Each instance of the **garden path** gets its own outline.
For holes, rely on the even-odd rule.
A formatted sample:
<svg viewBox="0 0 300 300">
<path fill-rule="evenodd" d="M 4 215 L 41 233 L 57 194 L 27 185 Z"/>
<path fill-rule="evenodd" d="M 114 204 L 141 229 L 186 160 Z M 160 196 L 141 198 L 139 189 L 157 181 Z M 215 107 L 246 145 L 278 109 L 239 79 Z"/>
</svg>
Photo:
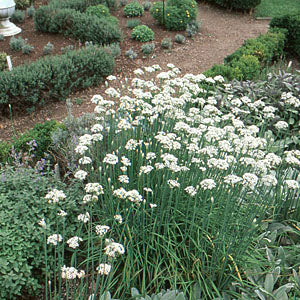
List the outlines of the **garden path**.
<svg viewBox="0 0 300 300">
<path fill-rule="evenodd" d="M 127 19 L 122 16 L 122 11 L 120 10 L 114 13 L 120 20 L 120 26 L 125 35 L 125 38 L 121 45 L 122 54 L 117 60 L 115 74 L 118 78 L 118 82 L 133 76 L 132 71 L 138 67 L 149 66 L 155 64 L 165 67 L 167 63 L 172 63 L 181 69 L 182 73 L 189 73 L 198 74 L 210 68 L 215 64 L 222 63 L 224 58 L 241 46 L 246 39 L 253 38 L 268 31 L 269 20 L 256 20 L 251 16 L 247 14 L 232 12 L 225 10 L 200 2 L 198 5 L 199 12 L 198 19 L 202 24 L 199 34 L 192 39 L 187 39 L 186 43 L 182 45 L 176 44 L 170 52 L 166 52 L 161 50 L 155 52 L 153 57 L 144 58 L 140 55 L 136 60 L 131 61 L 123 55 L 131 46 L 134 49 L 140 49 L 140 44 L 130 39 L 130 30 L 126 27 Z M 67 110 L 64 103 L 51 103 L 37 110 L 29 115 L 25 113 L 13 113 L 13 123 L 16 132 L 20 132 L 33 127 L 35 123 L 40 123 L 50 119 L 63 120 L 67 114 Z M 105 88 L 104 84 L 99 85 L 73 94 L 70 97 L 73 103 L 72 114 L 78 116 L 84 113 L 93 111 L 93 104 L 89 101 L 94 94 L 102 94 Z M 168 32 L 153 24 L 153 19 L 148 12 L 142 19 L 142 23 L 150 26 L 155 31 L 155 39 L 156 49 L 159 48 L 160 42 L 163 37 L 173 37 L 177 33 L 172 32 Z M 0 117 L 0 139 L 7 140 L 11 139 L 13 135 L 12 123 L 9 118 Z"/>
</svg>

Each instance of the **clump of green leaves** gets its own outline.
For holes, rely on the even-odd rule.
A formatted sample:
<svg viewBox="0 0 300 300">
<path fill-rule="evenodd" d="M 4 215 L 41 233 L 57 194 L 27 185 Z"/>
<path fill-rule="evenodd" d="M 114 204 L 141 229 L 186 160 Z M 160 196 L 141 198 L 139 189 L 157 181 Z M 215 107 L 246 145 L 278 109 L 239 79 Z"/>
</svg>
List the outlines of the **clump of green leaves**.
<svg viewBox="0 0 300 300">
<path fill-rule="evenodd" d="M 127 25 L 126 25 L 127 27 L 132 29 L 137 26 L 141 24 L 141 23 L 140 19 L 132 19 L 127 21 Z"/>
<path fill-rule="evenodd" d="M 152 3 L 148 1 L 144 1 L 143 0 L 142 5 L 145 11 L 149 11 L 152 6 Z"/>
<path fill-rule="evenodd" d="M 201 27 L 201 22 L 194 20 L 192 21 L 191 22 L 187 24 L 187 28 L 186 29 L 187 35 L 188 37 L 192 37 L 198 33 Z"/>
<path fill-rule="evenodd" d="M 121 53 L 120 44 L 118 43 L 112 43 L 112 44 L 105 46 L 104 45 L 104 50 L 110 54 L 115 58 L 119 56 Z"/>
<path fill-rule="evenodd" d="M 11 17 L 12 18 L 10 18 L 13 23 L 23 23 L 25 18 L 25 15 L 24 11 L 19 10 L 15 10 L 15 11 Z"/>
<path fill-rule="evenodd" d="M 30 6 L 30 7 L 26 9 L 27 16 L 28 18 L 32 18 L 33 17 L 35 13 L 35 9 L 34 6 Z"/>
<path fill-rule="evenodd" d="M 164 38 L 163 39 L 161 42 L 161 46 L 163 49 L 170 50 L 172 47 L 172 39 L 168 37 Z"/>
<path fill-rule="evenodd" d="M 141 51 L 144 53 L 142 54 L 149 55 L 153 53 L 155 48 L 155 44 L 153 43 L 149 43 L 147 44 L 143 44 L 141 47 Z"/>
<path fill-rule="evenodd" d="M 126 5 L 123 10 L 124 10 L 124 15 L 127 17 L 138 17 L 143 15 L 144 11 L 143 6 L 136 1 L 135 1 Z"/>
<path fill-rule="evenodd" d="M 12 37 L 11 38 L 9 44 L 11 50 L 15 52 L 17 52 L 23 49 L 21 48 L 26 44 L 26 40 L 21 37 L 15 38 L 14 36 Z"/>
<path fill-rule="evenodd" d="M 64 54 L 68 52 L 69 51 L 70 51 L 74 50 L 74 46 L 73 45 L 69 45 L 65 47 L 63 47 L 61 48 L 61 52 Z"/>
<path fill-rule="evenodd" d="M 52 53 L 54 49 L 54 45 L 52 43 L 48 42 L 43 48 L 43 53 L 44 55 L 48 55 Z"/>
<path fill-rule="evenodd" d="M 125 56 L 131 59 L 132 60 L 133 60 L 138 56 L 136 52 L 131 48 L 125 52 Z"/>
<path fill-rule="evenodd" d="M 154 33 L 152 29 L 145 25 L 137 25 L 133 30 L 131 35 L 133 39 L 135 39 L 139 41 L 144 42 L 152 41 L 154 38 Z"/>
<path fill-rule="evenodd" d="M 0 71 L 5 71 L 3 70 L 7 69 L 7 54 L 4 52 L 0 52 Z"/>
<path fill-rule="evenodd" d="M 34 51 L 34 47 L 32 45 L 25 43 L 27 44 L 23 45 L 22 49 L 22 53 L 28 55 Z"/>
<path fill-rule="evenodd" d="M 99 18 L 106 17 L 110 16 L 110 12 L 108 7 L 104 5 L 100 4 L 95 6 L 90 6 L 86 9 L 85 13 L 87 13 L 87 14 L 99 17 Z"/>
<path fill-rule="evenodd" d="M 176 34 L 174 38 L 174 41 L 179 44 L 183 44 L 184 43 L 186 39 L 184 35 L 180 34 Z"/>
</svg>

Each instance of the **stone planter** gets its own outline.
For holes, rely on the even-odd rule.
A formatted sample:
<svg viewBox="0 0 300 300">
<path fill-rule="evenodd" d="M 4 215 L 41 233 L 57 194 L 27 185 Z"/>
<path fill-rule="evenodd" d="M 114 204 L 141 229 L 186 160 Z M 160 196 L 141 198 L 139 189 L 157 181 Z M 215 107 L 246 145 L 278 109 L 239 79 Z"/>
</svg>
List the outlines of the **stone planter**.
<svg viewBox="0 0 300 300">
<path fill-rule="evenodd" d="M 14 0 L 1 0 L 0 3 L 0 34 L 4 35 L 5 36 L 12 36 L 17 34 L 21 32 L 21 28 L 18 27 L 14 24 L 9 21 L 9 19 L 14 12 L 15 10 L 15 4 Z"/>
</svg>

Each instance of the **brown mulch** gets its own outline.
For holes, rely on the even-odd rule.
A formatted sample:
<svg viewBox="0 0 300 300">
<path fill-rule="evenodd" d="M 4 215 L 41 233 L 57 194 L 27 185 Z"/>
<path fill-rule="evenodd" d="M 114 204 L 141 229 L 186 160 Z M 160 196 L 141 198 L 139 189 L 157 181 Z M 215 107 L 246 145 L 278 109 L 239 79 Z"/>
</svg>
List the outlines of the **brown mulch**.
<svg viewBox="0 0 300 300">
<path fill-rule="evenodd" d="M 269 20 L 255 20 L 251 15 L 235 12 L 231 12 L 200 2 L 198 6 L 198 19 L 202 24 L 199 34 L 192 39 L 187 39 L 185 43 L 181 45 L 174 43 L 171 51 L 166 51 L 160 48 L 161 40 L 166 37 L 171 37 L 174 41 L 174 36 L 180 32 L 169 32 L 156 24 L 148 11 L 141 18 L 141 23 L 149 26 L 155 33 L 155 52 L 146 59 L 140 51 L 142 43 L 130 39 L 131 30 L 126 27 L 128 19 L 124 17 L 122 8 L 111 12 L 119 19 L 120 27 L 125 37 L 121 45 L 121 55 L 117 58 L 115 72 L 119 82 L 132 77 L 132 71 L 139 67 L 148 66 L 155 64 L 165 67 L 167 63 L 172 63 L 181 69 L 183 73 L 199 74 L 216 64 L 222 63 L 224 58 L 241 46 L 246 39 L 253 38 L 268 31 Z M 27 40 L 30 45 L 34 46 L 34 52 L 29 55 L 24 55 L 20 52 L 16 53 L 12 52 L 9 47 L 9 37 L 0 42 L 0 50 L 10 55 L 14 67 L 24 63 L 28 63 L 42 57 L 43 47 L 50 41 L 54 46 L 53 55 L 61 53 L 61 48 L 72 44 L 75 48 L 80 47 L 79 42 L 74 39 L 55 34 L 46 34 L 35 31 L 32 19 L 26 18 L 24 23 L 17 25 L 22 28 L 22 32 L 18 35 Z M 22 132 L 33 127 L 37 123 L 41 123 L 47 120 L 54 119 L 61 121 L 66 117 L 67 111 L 64 101 L 48 104 L 31 113 L 13 111 L 12 119 L 0 115 L 0 140 L 8 140 L 13 137 L 13 126 L 16 132 Z M 99 85 L 73 94 L 69 97 L 73 103 L 72 114 L 78 116 L 87 112 L 92 112 L 94 107 L 90 100 L 93 95 L 103 93 L 105 88 L 104 82 Z M 138 58 L 133 61 L 125 56 L 125 52 L 131 48 L 138 53 Z M 43 4 L 41 0 L 36 2 L 36 6 Z M 180 33 L 185 35 L 185 31 Z"/>
</svg>

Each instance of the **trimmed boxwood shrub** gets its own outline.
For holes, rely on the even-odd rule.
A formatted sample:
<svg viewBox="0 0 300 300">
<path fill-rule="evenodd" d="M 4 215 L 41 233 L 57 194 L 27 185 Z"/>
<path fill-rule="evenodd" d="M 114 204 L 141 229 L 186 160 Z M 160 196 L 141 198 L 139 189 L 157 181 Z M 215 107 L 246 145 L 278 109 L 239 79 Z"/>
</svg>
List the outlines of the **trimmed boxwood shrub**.
<svg viewBox="0 0 300 300">
<path fill-rule="evenodd" d="M 207 0 L 210 2 L 221 6 L 226 8 L 240 10 L 250 10 L 254 8 L 258 5 L 260 4 L 261 0 Z"/>
<path fill-rule="evenodd" d="M 126 5 L 123 10 L 126 17 L 138 17 L 143 15 L 144 11 L 144 10 L 141 4 L 140 4 L 136 1 L 135 1 Z"/>
<path fill-rule="evenodd" d="M 103 19 L 104 22 L 110 23 L 113 25 L 118 26 L 119 24 L 119 22 L 117 18 L 113 16 L 110 15 L 109 9 L 105 6 L 101 4 L 96 6 L 91 6 L 86 9 L 85 13 L 89 15 L 98 17 L 99 18 Z"/>
<path fill-rule="evenodd" d="M 38 60 L 30 64 L 16 67 L 11 72 L 5 71 L 0 73 L 0 111 L 7 112 L 9 103 L 14 108 L 23 108 L 27 106 L 31 107 L 37 104 L 42 104 L 48 101 L 65 100 L 71 92 L 97 84 L 105 77 L 113 73 L 114 61 L 113 57 L 100 48 L 92 46 L 76 51 L 69 51 L 65 54 L 52 57 L 46 57 Z"/>
<path fill-rule="evenodd" d="M 154 39 L 154 33 L 152 30 L 152 29 L 145 25 L 139 25 L 135 27 L 134 28 L 132 31 L 132 38 L 142 42 L 146 42 L 150 41 Z"/>
<path fill-rule="evenodd" d="M 114 7 L 115 5 L 115 0 L 67 0 L 62 1 L 60 0 L 51 0 L 50 4 L 49 5 L 54 8 L 67 8 L 74 9 L 78 11 L 83 12 L 90 6 L 95 6 L 101 4 L 102 4 L 108 7 Z"/>
<path fill-rule="evenodd" d="M 300 56 L 300 14 L 296 14 L 298 15 L 285 15 L 280 17 L 276 17 L 271 20 L 270 25 L 271 28 L 280 28 L 288 30 L 286 34 L 287 38 L 286 45 L 286 50 Z"/>
<path fill-rule="evenodd" d="M 83 42 L 87 41 L 99 44 L 108 44 L 118 42 L 121 40 L 121 33 L 117 26 L 109 22 L 107 22 L 105 18 L 96 18 L 93 16 L 70 9 L 54 9 L 50 6 L 41 6 L 36 12 L 34 18 L 35 29 L 42 32 L 59 33 L 69 36 L 71 36 Z"/>
</svg>

